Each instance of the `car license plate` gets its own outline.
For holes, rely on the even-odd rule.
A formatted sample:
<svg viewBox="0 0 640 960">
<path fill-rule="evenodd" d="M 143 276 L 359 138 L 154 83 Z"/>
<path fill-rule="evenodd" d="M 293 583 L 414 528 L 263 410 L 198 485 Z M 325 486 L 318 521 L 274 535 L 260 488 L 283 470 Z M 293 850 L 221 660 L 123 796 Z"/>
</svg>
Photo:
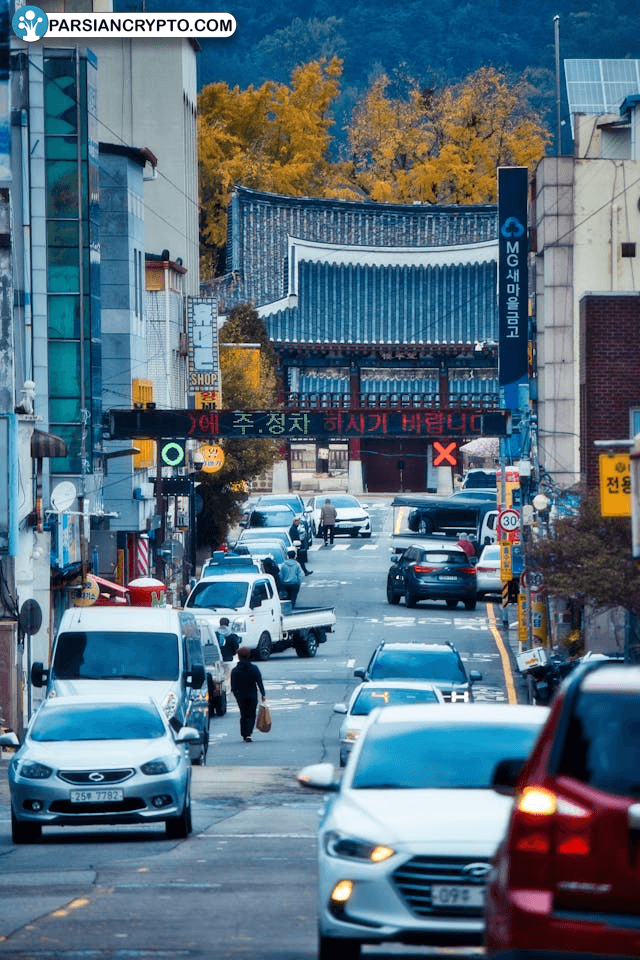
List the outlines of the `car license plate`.
<svg viewBox="0 0 640 960">
<path fill-rule="evenodd" d="M 483 907 L 485 900 L 485 888 L 481 886 L 443 885 L 431 885 L 432 907 L 445 908 L 474 907 Z"/>
<path fill-rule="evenodd" d="M 123 789 L 88 789 L 86 790 L 74 790 L 70 791 L 70 801 L 73 803 L 93 803 L 116 802 L 123 800 Z"/>
<path fill-rule="evenodd" d="M 457 582 L 459 578 L 455 576 L 451 575 L 442 575 L 438 578 L 442 581 L 450 581 Z"/>
</svg>

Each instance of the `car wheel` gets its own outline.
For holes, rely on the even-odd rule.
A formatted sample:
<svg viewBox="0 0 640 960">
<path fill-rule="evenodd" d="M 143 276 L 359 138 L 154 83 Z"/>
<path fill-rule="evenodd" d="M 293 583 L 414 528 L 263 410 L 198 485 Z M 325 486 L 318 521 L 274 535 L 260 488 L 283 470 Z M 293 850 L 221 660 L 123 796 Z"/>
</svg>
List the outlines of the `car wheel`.
<svg viewBox="0 0 640 960">
<path fill-rule="evenodd" d="M 11 833 L 13 844 L 28 844 L 37 842 L 41 838 L 42 832 L 41 825 L 36 823 L 18 821 L 12 810 L 11 817 Z"/>
<path fill-rule="evenodd" d="M 454 609 L 457 607 L 458 601 L 455 599 L 446 599 L 446 605 L 448 609 Z"/>
<path fill-rule="evenodd" d="M 198 755 L 192 760 L 193 765 L 200 766 L 206 765 L 205 764 L 208 751 L 209 739 L 209 734 L 208 729 L 203 731 L 202 736 L 202 740 L 199 746 L 200 747 Z"/>
<path fill-rule="evenodd" d="M 428 535 L 432 533 L 434 529 L 432 519 L 425 517 L 421 517 L 418 523 L 418 532 L 424 535 Z"/>
<path fill-rule="evenodd" d="M 407 589 L 405 598 L 406 602 L 406 606 L 412 608 L 416 607 L 418 603 L 418 598 L 411 590 Z"/>
<path fill-rule="evenodd" d="M 190 797 L 186 796 L 183 811 L 179 816 L 168 818 L 165 823 L 165 828 L 167 839 L 186 839 L 191 831 L 191 820 Z"/>
<path fill-rule="evenodd" d="M 389 582 L 387 585 L 387 600 L 389 604 L 394 605 L 400 604 L 401 595 L 397 593 L 393 590 L 392 586 Z"/>
<path fill-rule="evenodd" d="M 361 956 L 361 945 L 359 941 L 324 936 L 320 933 L 319 937 L 318 956 L 318 960 L 358 960 Z"/>
<path fill-rule="evenodd" d="M 256 652 L 256 658 L 260 661 L 264 661 L 268 660 L 272 652 L 272 642 L 269 633 L 265 631 L 261 635 L 258 641 Z"/>
<path fill-rule="evenodd" d="M 312 629 L 307 631 L 301 642 L 297 643 L 295 647 L 297 655 L 304 658 L 310 658 L 316 655 L 318 647 L 318 637 L 316 631 Z"/>
<path fill-rule="evenodd" d="M 364 532 L 361 534 L 363 538 L 370 538 L 372 534 L 370 530 L 369 532 Z"/>
<path fill-rule="evenodd" d="M 227 711 L 227 695 L 225 690 L 216 698 L 215 705 L 215 714 L 218 716 L 224 716 Z"/>
<path fill-rule="evenodd" d="M 471 611 L 476 609 L 477 604 L 477 600 L 475 599 L 468 599 L 464 600 L 464 605 L 465 609 Z"/>
</svg>

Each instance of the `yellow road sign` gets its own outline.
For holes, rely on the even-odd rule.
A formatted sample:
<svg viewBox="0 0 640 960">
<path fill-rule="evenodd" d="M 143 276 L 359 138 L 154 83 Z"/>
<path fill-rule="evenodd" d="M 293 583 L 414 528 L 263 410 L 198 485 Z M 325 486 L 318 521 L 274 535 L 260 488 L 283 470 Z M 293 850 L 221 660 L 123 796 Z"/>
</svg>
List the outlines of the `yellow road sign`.
<svg viewBox="0 0 640 960">
<path fill-rule="evenodd" d="M 217 472 L 223 467 L 225 459 L 224 452 L 220 446 L 203 444 L 199 448 L 199 453 L 202 458 L 203 462 L 200 469 L 205 472 Z"/>
<path fill-rule="evenodd" d="M 601 516 L 631 516 L 631 486 L 630 453 L 616 453 L 614 454 L 600 454 L 599 459 L 600 494 Z"/>
</svg>

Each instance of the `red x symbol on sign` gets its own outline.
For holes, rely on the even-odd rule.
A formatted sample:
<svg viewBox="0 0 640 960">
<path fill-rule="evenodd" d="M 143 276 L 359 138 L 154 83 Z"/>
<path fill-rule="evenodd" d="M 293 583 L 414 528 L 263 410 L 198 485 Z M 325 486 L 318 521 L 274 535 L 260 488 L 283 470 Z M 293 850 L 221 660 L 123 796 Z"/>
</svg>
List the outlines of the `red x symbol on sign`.
<svg viewBox="0 0 640 960">
<path fill-rule="evenodd" d="M 455 454 L 456 448 L 456 443 L 454 442 L 449 443 L 446 447 L 441 443 L 437 441 L 434 441 L 433 447 L 438 455 L 434 457 L 433 464 L 435 467 L 444 464 L 450 464 L 456 467 L 457 463 Z"/>
</svg>

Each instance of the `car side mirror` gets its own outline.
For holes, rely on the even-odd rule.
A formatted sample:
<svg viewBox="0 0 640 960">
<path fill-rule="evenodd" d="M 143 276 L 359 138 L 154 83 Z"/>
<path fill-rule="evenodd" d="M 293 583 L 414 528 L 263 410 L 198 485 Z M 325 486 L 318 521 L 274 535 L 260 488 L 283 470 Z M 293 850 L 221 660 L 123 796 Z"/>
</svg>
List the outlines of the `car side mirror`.
<svg viewBox="0 0 640 960">
<path fill-rule="evenodd" d="M 308 788 L 336 792 L 339 788 L 339 780 L 336 779 L 336 772 L 332 763 L 320 763 L 304 767 L 297 775 L 297 779 L 300 784 Z"/>
<path fill-rule="evenodd" d="M 14 731 L 10 731 L 0 736 L 0 748 L 5 747 L 14 749 L 19 748 L 20 744 L 19 740 L 17 736 Z"/>
<path fill-rule="evenodd" d="M 205 679 L 205 669 L 203 665 L 195 665 L 186 677 L 186 685 L 198 690 L 204 685 Z"/>
<path fill-rule="evenodd" d="M 188 726 L 182 726 L 175 736 L 176 743 L 196 743 L 201 742 L 201 736 L 199 732 L 196 728 Z"/>
<path fill-rule="evenodd" d="M 516 784 L 524 766 L 525 760 L 522 758 L 508 758 L 499 762 L 494 769 L 491 785 L 494 790 L 501 795 L 510 796 L 514 796 Z"/>
<path fill-rule="evenodd" d="M 482 680 L 482 675 L 479 671 L 475 670 L 471 670 L 469 673 L 469 679 L 471 683 Z"/>
<path fill-rule="evenodd" d="M 363 669 L 357 668 L 359 669 L 354 670 L 354 677 L 356 677 L 364 680 L 365 676 L 365 670 Z"/>
<path fill-rule="evenodd" d="M 348 711 L 346 704 L 342 703 L 336 703 L 333 708 L 333 712 L 339 714 L 346 715 Z"/>
<path fill-rule="evenodd" d="M 252 597 L 250 603 L 250 609 L 254 609 L 262 605 L 262 599 L 258 597 Z"/>
<path fill-rule="evenodd" d="M 31 673 L 31 682 L 34 687 L 41 688 L 47 684 L 49 676 L 49 670 L 44 668 L 44 666 L 42 662 L 37 661 L 32 664 Z"/>
</svg>

